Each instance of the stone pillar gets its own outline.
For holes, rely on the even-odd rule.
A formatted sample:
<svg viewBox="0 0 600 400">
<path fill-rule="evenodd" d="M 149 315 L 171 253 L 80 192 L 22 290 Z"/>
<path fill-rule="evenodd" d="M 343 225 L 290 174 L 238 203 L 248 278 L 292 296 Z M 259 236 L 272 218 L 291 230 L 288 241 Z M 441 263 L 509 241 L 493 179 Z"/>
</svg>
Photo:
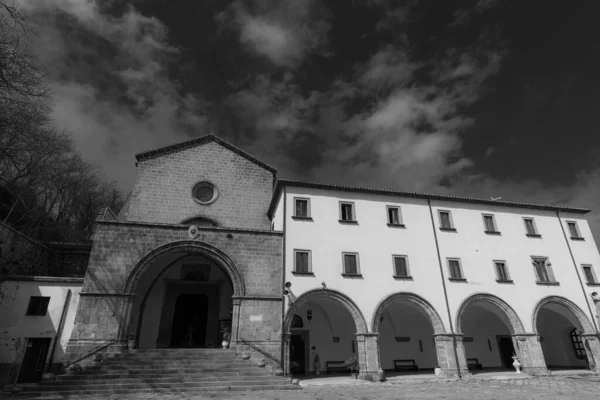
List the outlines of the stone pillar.
<svg viewBox="0 0 600 400">
<path fill-rule="evenodd" d="M 367 379 L 372 380 L 374 376 L 378 375 L 378 372 L 380 368 L 379 351 L 379 333 L 357 333 L 356 336 L 357 340 L 358 356 L 359 366 L 360 364 L 359 377 L 362 379 Z"/>
<path fill-rule="evenodd" d="M 533 376 L 549 375 L 546 365 L 539 334 L 535 333 L 521 333 L 512 335 L 516 346 L 515 350 L 522 365 L 523 372 Z"/>
<path fill-rule="evenodd" d="M 588 362 L 589 366 L 589 369 L 596 372 L 600 372 L 600 343 L 598 334 L 581 334 L 582 338 L 585 344 L 585 348 Z"/>
<path fill-rule="evenodd" d="M 459 376 L 459 371 L 461 377 L 464 378 L 470 375 L 468 368 L 462 334 L 453 334 L 446 333 L 442 334 L 435 334 L 434 338 L 436 345 L 436 350 L 439 367 L 441 368 L 443 376 L 450 378 L 455 378 Z"/>
<path fill-rule="evenodd" d="M 231 332 L 230 347 L 233 347 L 237 345 L 239 341 L 239 331 L 240 309 L 241 299 L 238 297 L 234 297 L 232 300 L 232 317 Z"/>
<path fill-rule="evenodd" d="M 283 348 L 283 358 L 282 363 L 283 363 L 282 367 L 283 367 L 284 376 L 290 376 L 291 372 L 290 363 L 290 351 L 291 333 L 288 332 L 283 334 L 283 344 L 282 342 Z"/>
<path fill-rule="evenodd" d="M 124 349 L 128 348 L 128 339 L 131 334 L 135 335 L 136 332 L 133 331 L 135 324 L 133 324 L 131 320 L 132 316 L 133 305 L 135 297 L 135 294 L 131 295 L 127 295 L 124 300 L 122 309 L 121 314 L 121 321 L 118 333 L 118 341 L 117 345 L 119 349 Z"/>
</svg>

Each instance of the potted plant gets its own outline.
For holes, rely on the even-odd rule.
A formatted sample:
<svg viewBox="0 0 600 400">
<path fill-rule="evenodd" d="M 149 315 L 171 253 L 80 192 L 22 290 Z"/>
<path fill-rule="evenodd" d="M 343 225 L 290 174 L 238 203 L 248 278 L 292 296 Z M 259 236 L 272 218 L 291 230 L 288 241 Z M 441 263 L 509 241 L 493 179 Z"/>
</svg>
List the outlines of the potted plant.
<svg viewBox="0 0 600 400">
<path fill-rule="evenodd" d="M 229 328 L 225 327 L 223 330 L 222 337 L 222 348 L 225 349 L 229 347 L 231 335 Z"/>
<path fill-rule="evenodd" d="M 345 365 L 350 371 L 352 376 L 353 376 L 356 380 L 358 375 L 359 369 L 359 362 L 356 356 L 352 356 L 352 357 L 345 361 Z"/>
<path fill-rule="evenodd" d="M 320 374 L 321 365 L 320 360 L 318 353 L 315 353 L 314 360 L 314 365 L 315 374 L 318 375 Z"/>
</svg>

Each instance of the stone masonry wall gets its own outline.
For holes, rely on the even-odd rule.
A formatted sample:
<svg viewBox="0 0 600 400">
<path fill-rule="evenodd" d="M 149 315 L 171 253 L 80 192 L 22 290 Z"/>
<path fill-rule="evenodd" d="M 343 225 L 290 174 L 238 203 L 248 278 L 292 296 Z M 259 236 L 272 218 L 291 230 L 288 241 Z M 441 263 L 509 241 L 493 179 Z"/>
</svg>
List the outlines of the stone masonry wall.
<svg viewBox="0 0 600 400">
<path fill-rule="evenodd" d="M 93 239 L 94 243 L 75 320 L 75 324 L 68 349 L 69 358 L 73 359 L 106 341 L 125 337 L 128 323 L 128 306 L 136 294 L 123 293 L 128 276 L 141 259 L 162 245 L 178 241 L 191 242 L 187 227 L 175 225 L 159 225 L 104 221 L 97 224 Z M 201 242 L 217 248 L 233 261 L 244 280 L 246 293 L 240 300 L 239 335 L 247 341 L 262 342 L 272 354 L 279 356 L 281 327 L 282 269 L 282 232 L 201 227 L 199 236 L 193 242 Z"/>
<path fill-rule="evenodd" d="M 267 214 L 267 209 L 271 200 L 274 176 L 271 172 L 215 142 L 210 142 L 205 144 L 139 162 L 136 183 L 126 204 L 120 215 L 120 220 L 159 223 L 177 224 L 185 219 L 197 216 L 205 216 L 216 220 L 221 226 L 269 230 L 270 224 Z M 208 180 L 219 188 L 219 198 L 211 205 L 200 205 L 192 199 L 192 188 L 198 181 Z"/>
</svg>

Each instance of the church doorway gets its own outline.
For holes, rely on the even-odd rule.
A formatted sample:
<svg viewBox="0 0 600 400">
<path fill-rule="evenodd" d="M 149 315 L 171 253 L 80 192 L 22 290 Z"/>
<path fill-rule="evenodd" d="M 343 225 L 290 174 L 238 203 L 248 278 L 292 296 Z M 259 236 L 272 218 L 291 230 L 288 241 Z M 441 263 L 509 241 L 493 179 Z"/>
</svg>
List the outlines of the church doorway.
<svg viewBox="0 0 600 400">
<path fill-rule="evenodd" d="M 164 348 L 220 348 L 223 331 L 228 328 L 231 333 L 233 309 L 233 285 L 228 273 L 218 262 L 204 255 L 184 252 L 171 252 L 158 257 L 153 267 L 148 269 L 140 278 L 137 288 L 137 295 L 134 302 L 132 320 L 135 324 L 130 331 L 135 332 L 136 347 L 141 349 Z"/>
<path fill-rule="evenodd" d="M 171 347 L 205 347 L 205 341 L 208 312 L 208 298 L 203 294 L 194 294 L 184 293 L 178 295 L 175 305 L 173 324 L 171 334 Z"/>
</svg>

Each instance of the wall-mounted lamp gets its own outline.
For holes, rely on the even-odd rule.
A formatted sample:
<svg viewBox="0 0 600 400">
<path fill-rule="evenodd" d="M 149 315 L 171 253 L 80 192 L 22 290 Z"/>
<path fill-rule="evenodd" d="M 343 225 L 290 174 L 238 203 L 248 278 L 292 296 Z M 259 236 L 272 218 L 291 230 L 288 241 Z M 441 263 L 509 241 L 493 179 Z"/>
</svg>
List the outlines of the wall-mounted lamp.
<svg viewBox="0 0 600 400">
<path fill-rule="evenodd" d="M 306 312 L 306 317 L 309 322 L 311 322 L 312 318 L 312 309 L 308 308 Z"/>
<path fill-rule="evenodd" d="M 384 317 L 383 313 L 382 313 L 379 319 L 379 322 L 382 323 L 383 323 L 384 319 Z"/>
</svg>

